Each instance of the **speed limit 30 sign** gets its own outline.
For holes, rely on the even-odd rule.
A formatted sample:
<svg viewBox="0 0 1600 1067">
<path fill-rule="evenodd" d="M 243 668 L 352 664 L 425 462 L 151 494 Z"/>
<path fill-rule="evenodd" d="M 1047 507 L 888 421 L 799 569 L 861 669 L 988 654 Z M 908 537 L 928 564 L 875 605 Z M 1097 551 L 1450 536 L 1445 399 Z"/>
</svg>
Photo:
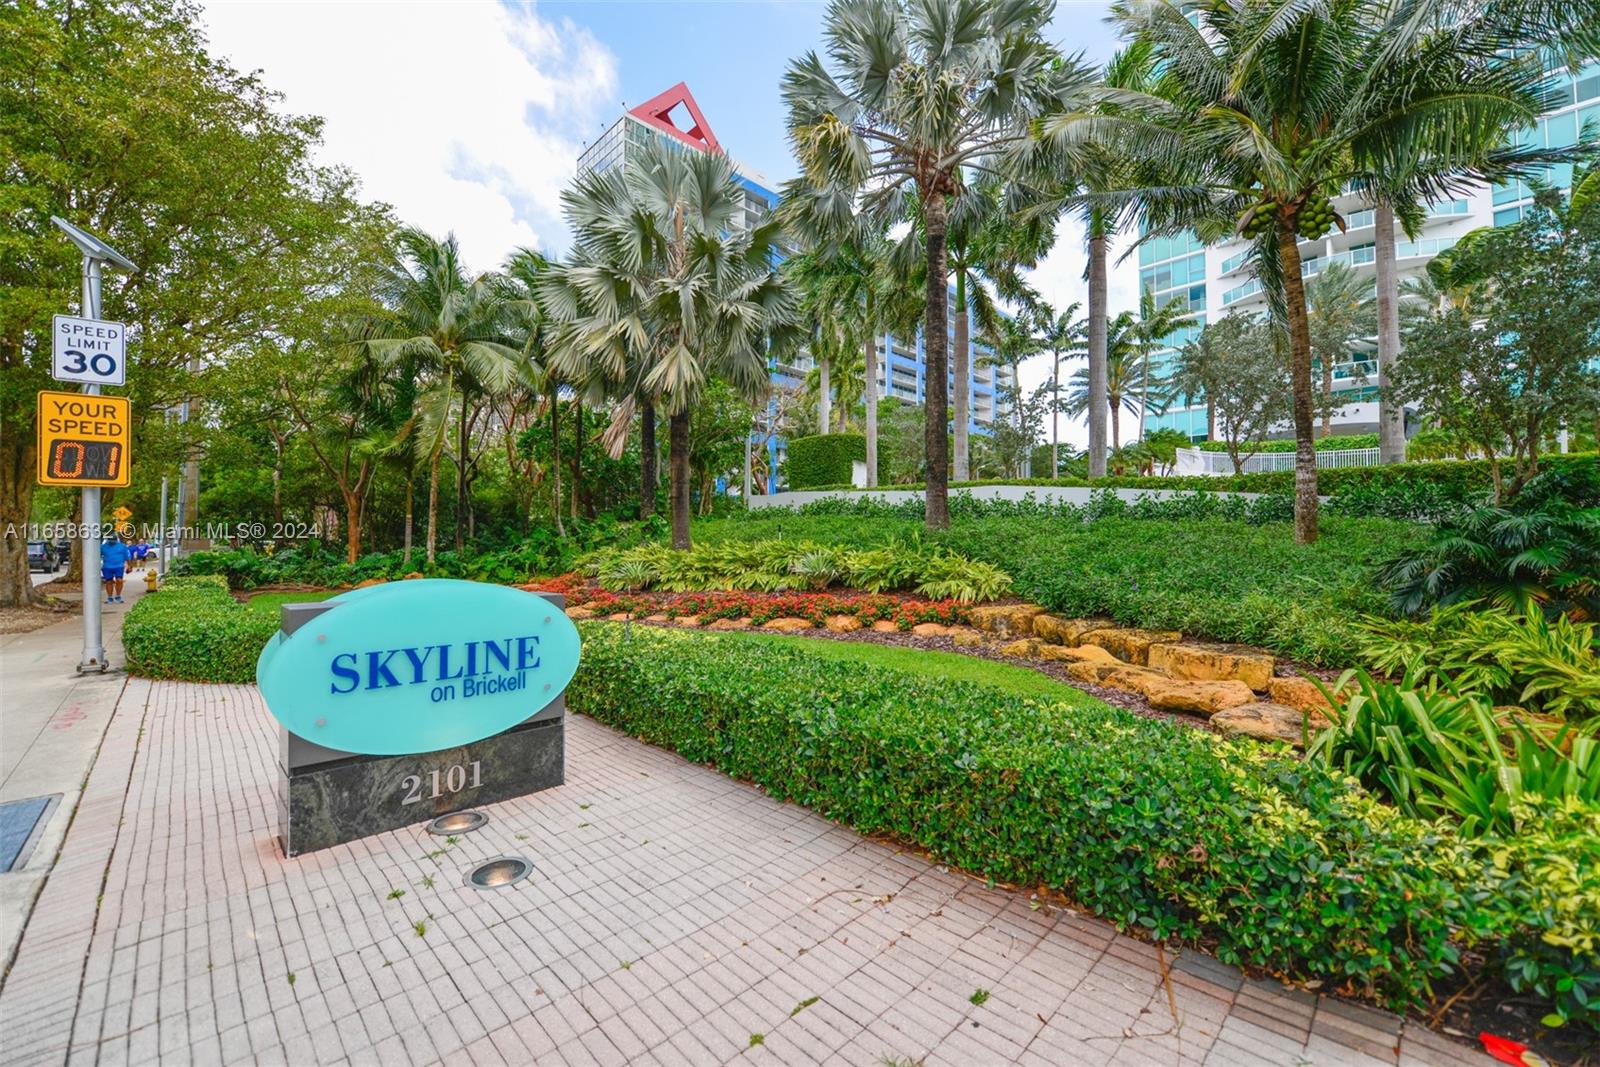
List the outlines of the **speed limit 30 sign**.
<svg viewBox="0 0 1600 1067">
<path fill-rule="evenodd" d="M 126 331 L 123 323 L 61 315 L 54 315 L 52 327 L 53 347 L 53 376 L 56 380 L 101 385 L 124 385 L 126 377 Z"/>
</svg>

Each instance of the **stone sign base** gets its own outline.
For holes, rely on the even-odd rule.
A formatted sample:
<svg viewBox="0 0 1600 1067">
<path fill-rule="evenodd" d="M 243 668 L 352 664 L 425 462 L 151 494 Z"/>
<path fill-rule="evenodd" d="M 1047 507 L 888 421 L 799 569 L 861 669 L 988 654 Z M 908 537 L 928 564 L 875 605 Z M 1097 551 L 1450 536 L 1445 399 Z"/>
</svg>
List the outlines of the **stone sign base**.
<svg viewBox="0 0 1600 1067">
<path fill-rule="evenodd" d="M 558 699 L 551 717 L 538 717 L 502 733 L 465 746 L 423 754 L 396 756 L 355 756 L 299 768 L 282 767 L 278 798 L 280 843 L 286 858 L 431 819 L 444 814 L 501 801 L 564 783 L 564 720 Z"/>
</svg>

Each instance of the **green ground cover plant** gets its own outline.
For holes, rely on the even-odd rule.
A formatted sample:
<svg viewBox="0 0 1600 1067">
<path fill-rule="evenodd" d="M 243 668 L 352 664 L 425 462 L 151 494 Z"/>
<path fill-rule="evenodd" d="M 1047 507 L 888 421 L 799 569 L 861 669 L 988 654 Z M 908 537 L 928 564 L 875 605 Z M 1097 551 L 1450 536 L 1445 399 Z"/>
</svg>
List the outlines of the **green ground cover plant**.
<svg viewBox="0 0 1600 1067">
<path fill-rule="evenodd" d="M 702 543 L 687 551 L 675 551 L 663 545 L 644 545 L 633 548 L 601 550 L 581 562 L 603 589 L 614 592 L 656 589 L 671 592 L 723 590 L 782 591 L 796 589 L 823 591 L 834 585 L 870 592 L 909 590 L 934 599 L 953 599 L 966 602 L 994 600 L 1011 592 L 1011 577 L 992 563 L 972 560 L 921 542 L 892 540 L 871 548 L 855 550 L 805 539 L 775 538 L 761 540 Z"/>
<path fill-rule="evenodd" d="M 145 677 L 226 683 L 254 683 L 256 661 L 263 645 L 280 629 L 277 611 L 251 610 L 230 596 L 226 580 L 218 575 L 171 577 L 132 606 L 124 622 L 122 636 L 129 673 Z"/>
<path fill-rule="evenodd" d="M 572 707 L 605 723 L 746 780 L 865 832 L 895 834 L 964 869 L 1002 881 L 1059 888 L 1086 908 L 1152 936 L 1209 944 L 1225 961 L 1250 963 L 1301 978 L 1351 984 L 1398 1008 L 1425 999 L 1434 981 L 1461 968 L 1469 943 L 1523 962 L 1557 940 L 1587 937 L 1582 913 L 1548 912 L 1549 878 L 1530 886 L 1529 875 L 1564 861 L 1534 840 L 1463 839 L 1449 823 L 1412 818 L 1370 796 L 1347 778 L 1265 746 L 1234 742 L 1101 705 L 1029 700 L 988 684 L 815 655 L 812 641 L 775 642 L 677 631 L 584 624 L 585 657 L 570 691 Z"/>
<path fill-rule="evenodd" d="M 1070 616 L 1107 615 L 1127 625 L 1177 629 L 1191 635 L 1256 644 L 1307 661 L 1343 667 L 1357 662 L 1360 617 L 1388 615 L 1388 602 L 1372 580 L 1378 565 L 1417 537 L 1415 525 L 1393 520 L 1327 517 L 1322 538 L 1312 545 L 1295 545 L 1287 522 L 1259 523 L 1228 517 L 1206 498 L 1131 505 L 1106 496 L 1089 508 L 952 501 L 952 529 L 934 538 L 920 532 L 910 509 L 843 501 L 797 513 L 779 509 L 708 521 L 698 534 L 702 544 L 780 536 L 848 547 L 866 547 L 894 540 L 934 544 L 969 558 L 992 563 L 1011 574 L 1016 595 Z M 1186 506 L 1198 513 L 1184 518 Z"/>
</svg>

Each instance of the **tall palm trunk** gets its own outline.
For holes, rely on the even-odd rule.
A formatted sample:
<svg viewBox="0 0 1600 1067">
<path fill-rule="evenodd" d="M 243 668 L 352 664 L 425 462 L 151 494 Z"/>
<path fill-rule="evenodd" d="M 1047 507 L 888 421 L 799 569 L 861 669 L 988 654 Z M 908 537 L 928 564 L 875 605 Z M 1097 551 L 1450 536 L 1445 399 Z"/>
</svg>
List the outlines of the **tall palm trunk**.
<svg viewBox="0 0 1600 1067">
<path fill-rule="evenodd" d="M 581 469 L 581 452 L 583 445 L 583 435 L 584 411 L 581 399 L 575 398 L 574 407 L 574 447 L 572 457 L 570 504 L 570 517 L 576 521 L 580 516 Z"/>
<path fill-rule="evenodd" d="M 409 460 L 405 486 L 405 508 L 403 542 L 403 563 L 409 567 L 413 550 L 414 513 L 414 471 L 409 469 L 410 465 Z"/>
<path fill-rule="evenodd" d="M 1374 252 L 1376 271 L 1376 298 L 1379 394 L 1379 443 L 1381 463 L 1397 463 L 1405 460 L 1404 405 L 1390 396 L 1388 387 L 1401 357 L 1398 311 L 1398 280 L 1395 220 L 1392 205 L 1380 198 L 1374 209 Z"/>
<path fill-rule="evenodd" d="M 647 399 L 643 403 L 641 414 L 641 462 L 640 511 L 641 519 L 654 513 L 657 487 L 656 424 L 656 414 L 653 402 Z"/>
<path fill-rule="evenodd" d="M 430 457 L 429 466 L 429 485 L 427 527 L 425 553 L 426 562 L 431 566 L 435 562 L 437 543 L 438 482 L 443 448 L 436 448 Z"/>
<path fill-rule="evenodd" d="M 1216 413 L 1214 404 L 1208 399 L 1206 406 L 1206 440 L 1211 441 L 1216 440 Z"/>
<path fill-rule="evenodd" d="M 830 360 L 824 356 L 818 359 L 819 382 L 818 415 L 819 432 L 823 434 L 831 433 L 831 399 Z"/>
<path fill-rule="evenodd" d="M 925 396 L 926 527 L 931 530 L 947 529 L 950 523 L 948 499 L 949 485 L 948 440 L 948 286 L 946 256 L 947 206 L 944 191 L 934 191 L 924 196 L 927 264 L 926 317 L 924 328 L 924 344 L 926 365 Z"/>
<path fill-rule="evenodd" d="M 467 465 L 468 399 L 464 392 L 458 422 L 457 478 L 456 511 L 454 527 L 454 548 L 459 553 L 464 547 L 464 531 L 467 520 Z"/>
<path fill-rule="evenodd" d="M 1121 399 L 1120 395 L 1115 395 L 1110 398 L 1109 410 L 1111 439 L 1110 444 L 1112 451 L 1120 447 L 1120 419 Z M 1104 452 L 1102 448 L 1102 468 L 1104 468 Z"/>
<path fill-rule="evenodd" d="M 1321 420 L 1319 436 L 1326 437 L 1331 434 L 1333 413 L 1334 368 L 1331 359 L 1325 358 L 1321 361 L 1322 395 L 1322 403 Z"/>
<path fill-rule="evenodd" d="M 1295 218 L 1283 212 L 1277 218 L 1277 235 L 1281 269 L 1283 273 L 1289 330 L 1293 421 L 1296 441 L 1294 517 L 1296 543 L 1307 544 L 1316 541 L 1318 536 L 1317 466 L 1313 437 L 1313 417 L 1309 323 L 1298 249 Z"/>
<path fill-rule="evenodd" d="M 691 546 L 690 529 L 691 507 L 691 475 L 689 459 L 690 443 L 690 413 L 686 410 L 669 416 L 669 494 L 672 530 L 672 548 L 688 550 Z"/>
<path fill-rule="evenodd" d="M 1088 401 L 1089 461 L 1089 478 L 1105 477 L 1106 472 L 1106 421 L 1108 410 L 1107 349 L 1107 239 L 1101 219 L 1097 213 L 1092 215 L 1089 223 L 1088 334 L 1087 338 L 1089 391 Z M 1116 417 L 1113 407 L 1110 412 L 1114 422 Z"/>
<path fill-rule="evenodd" d="M 1052 429 L 1051 474 L 1052 479 L 1059 479 L 1059 386 L 1060 354 L 1058 350 L 1054 354 L 1052 378 Z"/>
<path fill-rule="evenodd" d="M 877 414 L 878 398 L 876 376 L 876 340 L 871 327 L 872 313 L 870 297 L 868 303 L 868 315 L 869 329 L 863 348 L 865 374 L 864 387 L 864 417 L 866 480 L 867 487 L 876 487 L 878 483 L 878 437 Z"/>
<path fill-rule="evenodd" d="M 953 362 L 954 394 L 953 403 L 954 438 L 954 481 L 967 481 L 970 476 L 969 443 L 969 406 L 970 324 L 966 287 L 966 272 L 964 264 L 957 267 L 955 280 L 956 296 Z"/>
<path fill-rule="evenodd" d="M 552 445 L 551 470 L 552 474 L 553 504 L 552 512 L 558 536 L 566 536 L 562 513 L 562 485 L 559 417 L 559 399 L 558 386 L 552 386 L 550 393 L 550 426 Z"/>
</svg>

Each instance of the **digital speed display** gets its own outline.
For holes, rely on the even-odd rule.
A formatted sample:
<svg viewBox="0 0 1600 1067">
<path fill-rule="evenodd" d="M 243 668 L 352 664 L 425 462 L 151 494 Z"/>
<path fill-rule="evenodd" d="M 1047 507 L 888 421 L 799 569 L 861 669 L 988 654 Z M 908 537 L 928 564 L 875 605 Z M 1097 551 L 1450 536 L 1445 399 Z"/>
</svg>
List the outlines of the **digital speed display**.
<svg viewBox="0 0 1600 1067">
<path fill-rule="evenodd" d="M 130 485 L 130 414 L 128 398 L 93 394 L 41 391 L 37 414 L 38 482 L 45 485 L 85 487 L 120 487 Z"/>
<path fill-rule="evenodd" d="M 121 443 L 99 440 L 80 440 L 57 438 L 50 441 L 47 459 L 49 477 L 66 482 L 118 482 L 122 480 L 123 452 Z"/>
</svg>

